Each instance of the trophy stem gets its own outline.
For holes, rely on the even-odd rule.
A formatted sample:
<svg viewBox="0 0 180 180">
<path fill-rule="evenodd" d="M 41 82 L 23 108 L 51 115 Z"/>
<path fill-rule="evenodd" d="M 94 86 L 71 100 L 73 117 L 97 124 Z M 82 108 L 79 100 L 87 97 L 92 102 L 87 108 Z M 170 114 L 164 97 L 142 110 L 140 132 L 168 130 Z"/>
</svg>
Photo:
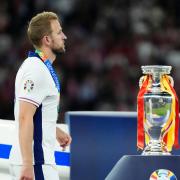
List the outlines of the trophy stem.
<svg viewBox="0 0 180 180">
<path fill-rule="evenodd" d="M 159 140 L 150 140 L 150 141 L 146 147 L 145 148 L 142 154 L 143 155 L 171 155 L 168 151 L 166 145 Z"/>
</svg>

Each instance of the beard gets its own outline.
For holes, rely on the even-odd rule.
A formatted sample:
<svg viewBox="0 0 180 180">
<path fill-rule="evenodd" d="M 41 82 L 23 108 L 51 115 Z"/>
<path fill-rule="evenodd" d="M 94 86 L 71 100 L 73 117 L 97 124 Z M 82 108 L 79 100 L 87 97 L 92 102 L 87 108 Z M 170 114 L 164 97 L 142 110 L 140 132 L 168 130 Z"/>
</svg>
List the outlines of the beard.
<svg viewBox="0 0 180 180">
<path fill-rule="evenodd" d="M 65 46 L 63 43 L 63 46 L 59 47 L 55 45 L 57 45 L 54 40 L 53 38 L 52 41 L 52 49 L 51 47 L 52 52 L 56 55 L 60 54 L 65 53 Z"/>
<path fill-rule="evenodd" d="M 52 49 L 51 49 L 54 54 L 56 55 L 60 54 L 65 53 L 65 48 L 63 47 L 60 48 L 52 47 Z"/>
<path fill-rule="evenodd" d="M 64 53 L 66 51 L 62 48 L 60 49 L 54 48 L 52 48 L 52 52 L 56 55 Z"/>
</svg>

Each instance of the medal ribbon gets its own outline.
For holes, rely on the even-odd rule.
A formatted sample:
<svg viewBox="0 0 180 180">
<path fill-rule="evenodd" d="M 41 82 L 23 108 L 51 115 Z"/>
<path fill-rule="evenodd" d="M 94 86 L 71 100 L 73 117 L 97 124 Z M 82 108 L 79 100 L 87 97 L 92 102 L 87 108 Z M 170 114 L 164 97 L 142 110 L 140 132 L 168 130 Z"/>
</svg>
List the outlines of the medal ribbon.
<svg viewBox="0 0 180 180">
<path fill-rule="evenodd" d="M 46 66 L 50 73 L 56 86 L 56 89 L 57 87 L 59 94 L 60 92 L 60 82 L 56 73 L 54 69 L 50 60 L 45 56 L 43 52 L 39 50 L 35 50 L 35 52 L 31 52 L 31 51 L 29 52 L 28 57 L 37 57 L 41 59 Z"/>
</svg>

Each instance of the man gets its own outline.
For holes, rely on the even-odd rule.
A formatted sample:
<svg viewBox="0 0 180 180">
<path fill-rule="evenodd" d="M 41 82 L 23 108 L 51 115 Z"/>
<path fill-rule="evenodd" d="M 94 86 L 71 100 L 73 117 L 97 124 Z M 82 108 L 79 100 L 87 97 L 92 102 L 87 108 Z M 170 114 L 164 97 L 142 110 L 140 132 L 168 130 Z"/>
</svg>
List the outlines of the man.
<svg viewBox="0 0 180 180">
<path fill-rule="evenodd" d="M 54 151 L 55 141 L 57 139 L 61 146 L 64 148 L 71 143 L 71 137 L 60 129 L 56 127 L 56 122 L 58 114 L 58 110 L 60 90 L 60 84 L 57 75 L 52 66 L 52 64 L 56 58 L 57 53 L 65 52 L 65 47 L 64 43 L 67 38 L 63 32 L 57 15 L 52 12 L 42 12 L 33 17 L 30 22 L 27 30 L 28 36 L 36 51 L 29 53 L 28 58 L 24 61 L 19 70 L 16 77 L 15 88 L 15 116 L 17 135 L 15 144 L 13 146 L 11 153 L 11 171 L 14 179 L 27 180 L 59 180 L 58 173 L 55 167 Z"/>
</svg>

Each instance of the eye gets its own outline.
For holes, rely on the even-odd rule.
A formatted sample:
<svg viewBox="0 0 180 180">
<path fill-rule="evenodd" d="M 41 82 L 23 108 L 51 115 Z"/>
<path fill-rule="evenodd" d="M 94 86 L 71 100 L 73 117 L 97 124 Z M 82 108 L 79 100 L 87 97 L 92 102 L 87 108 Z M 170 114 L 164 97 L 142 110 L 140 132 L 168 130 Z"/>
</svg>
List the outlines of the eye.
<svg viewBox="0 0 180 180">
<path fill-rule="evenodd" d="M 62 30 L 59 30 L 58 34 L 61 34 L 62 32 Z"/>
</svg>

